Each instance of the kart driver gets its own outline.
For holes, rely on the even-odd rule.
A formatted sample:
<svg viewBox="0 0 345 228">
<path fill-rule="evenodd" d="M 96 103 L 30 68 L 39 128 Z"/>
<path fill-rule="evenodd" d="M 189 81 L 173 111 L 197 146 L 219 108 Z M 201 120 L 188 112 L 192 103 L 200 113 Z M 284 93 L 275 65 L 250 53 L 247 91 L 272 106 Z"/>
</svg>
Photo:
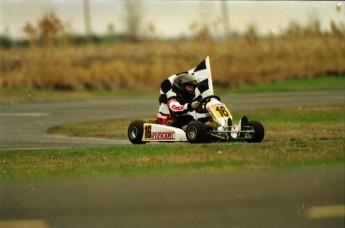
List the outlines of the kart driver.
<svg viewBox="0 0 345 228">
<path fill-rule="evenodd" d="M 163 100 L 161 95 L 160 99 L 160 103 L 164 103 L 167 105 L 169 112 L 168 116 L 169 120 L 166 124 L 172 126 L 180 128 L 185 125 L 186 125 L 191 121 L 195 119 L 191 112 L 192 112 L 200 107 L 200 102 L 195 100 L 195 90 L 197 86 L 197 82 L 196 77 L 187 73 L 184 73 L 177 76 L 173 81 L 172 86 L 172 91 L 177 95 L 175 96 L 166 97 Z"/>
</svg>

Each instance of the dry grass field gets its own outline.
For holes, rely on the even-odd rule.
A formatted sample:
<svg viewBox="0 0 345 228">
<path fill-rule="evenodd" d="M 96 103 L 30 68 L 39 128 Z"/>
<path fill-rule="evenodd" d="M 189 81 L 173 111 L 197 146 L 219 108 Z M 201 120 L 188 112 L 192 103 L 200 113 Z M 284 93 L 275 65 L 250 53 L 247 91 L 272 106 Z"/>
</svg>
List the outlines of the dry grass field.
<svg viewBox="0 0 345 228">
<path fill-rule="evenodd" d="M 192 68 L 207 56 L 210 56 L 213 79 L 216 87 L 236 87 L 244 85 L 318 76 L 323 75 L 345 75 L 345 36 L 327 35 L 319 35 L 321 36 L 287 37 L 260 39 L 238 39 L 226 41 L 187 41 L 161 42 L 157 41 L 133 43 L 129 42 L 119 42 L 110 44 L 75 46 L 64 44 L 57 46 L 52 45 L 44 47 L 33 46 L 29 48 L 20 48 L 4 49 L 0 51 L 0 87 L 5 88 L 25 87 L 30 88 L 45 88 L 66 90 L 89 89 L 141 88 L 148 87 L 157 88 L 162 80 L 173 74 L 181 72 Z"/>
</svg>

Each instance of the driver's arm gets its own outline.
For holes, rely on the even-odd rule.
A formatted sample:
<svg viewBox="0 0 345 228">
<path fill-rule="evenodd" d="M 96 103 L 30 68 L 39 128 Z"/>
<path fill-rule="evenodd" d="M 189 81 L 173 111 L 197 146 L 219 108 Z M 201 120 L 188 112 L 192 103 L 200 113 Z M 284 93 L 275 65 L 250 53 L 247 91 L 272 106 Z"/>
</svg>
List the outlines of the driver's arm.
<svg viewBox="0 0 345 228">
<path fill-rule="evenodd" d="M 191 102 L 193 103 L 188 103 L 183 105 L 179 103 L 176 99 L 170 99 L 167 104 L 168 104 L 169 109 L 173 112 L 177 114 L 184 114 L 188 112 L 188 111 L 192 111 L 196 109 L 200 106 L 200 103 L 197 101 Z"/>
</svg>

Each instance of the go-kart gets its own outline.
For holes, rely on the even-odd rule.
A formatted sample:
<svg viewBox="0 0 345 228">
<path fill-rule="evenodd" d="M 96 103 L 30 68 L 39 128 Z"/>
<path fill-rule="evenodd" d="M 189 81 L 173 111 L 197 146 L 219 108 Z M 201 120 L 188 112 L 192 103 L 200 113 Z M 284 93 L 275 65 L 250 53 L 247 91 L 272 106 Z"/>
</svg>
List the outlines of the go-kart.
<svg viewBox="0 0 345 228">
<path fill-rule="evenodd" d="M 134 144 L 143 144 L 149 142 L 177 142 L 184 141 L 192 143 L 200 143 L 218 141 L 243 141 L 257 143 L 263 140 L 265 132 L 263 125 L 258 121 L 248 121 L 247 116 L 242 116 L 238 124 L 234 124 L 232 115 L 225 104 L 221 102 L 219 97 L 214 95 L 213 89 L 211 71 L 210 69 L 209 56 L 194 68 L 187 72 L 193 75 L 198 79 L 198 85 L 196 89 L 196 100 L 200 101 L 200 108 L 194 111 L 194 115 L 195 119 L 184 126 L 180 128 L 171 126 L 171 122 L 166 104 L 160 104 L 159 113 L 165 113 L 165 115 L 159 115 L 153 120 L 149 121 L 137 120 L 130 123 L 128 129 L 128 139 Z M 179 74 L 171 76 L 162 83 L 161 88 L 161 94 L 167 97 L 174 96 L 174 92 L 171 90 L 170 85 L 174 79 Z M 198 113 L 203 113 L 198 116 Z M 198 117 L 203 116 L 203 118 Z"/>
<path fill-rule="evenodd" d="M 207 112 L 209 115 L 209 121 L 205 122 L 194 120 L 181 128 L 160 124 L 158 120 L 150 121 L 137 120 L 130 123 L 128 129 L 128 139 L 134 144 L 143 144 L 149 142 L 170 142 L 187 141 L 191 143 L 201 143 L 217 141 L 223 141 L 227 142 L 234 141 L 245 141 L 251 143 L 257 143 L 263 140 L 265 131 L 263 125 L 258 121 L 248 121 L 247 116 L 242 116 L 237 125 L 234 125 L 232 120 L 233 118 L 230 112 L 225 104 L 221 102 L 218 96 L 211 95 L 201 100 L 201 108 L 197 112 Z"/>
</svg>

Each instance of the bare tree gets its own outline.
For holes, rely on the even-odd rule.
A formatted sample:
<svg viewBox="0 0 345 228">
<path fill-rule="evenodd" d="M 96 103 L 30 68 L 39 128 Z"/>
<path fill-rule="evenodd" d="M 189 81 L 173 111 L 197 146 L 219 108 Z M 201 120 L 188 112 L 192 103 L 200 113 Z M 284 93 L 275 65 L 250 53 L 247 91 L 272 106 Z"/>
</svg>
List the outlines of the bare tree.
<svg viewBox="0 0 345 228">
<path fill-rule="evenodd" d="M 127 37 L 130 41 L 136 42 L 139 41 L 139 32 L 141 21 L 141 1 L 136 1 L 130 0 L 125 2 L 126 17 Z"/>
<path fill-rule="evenodd" d="M 90 5 L 89 0 L 83 0 L 84 19 L 85 23 L 85 27 L 86 37 L 89 42 L 91 39 L 92 32 L 91 25 L 91 20 L 90 9 Z"/>
<path fill-rule="evenodd" d="M 230 28 L 229 17 L 228 10 L 227 1 L 221 1 L 222 14 L 223 18 L 223 23 L 224 27 L 225 35 L 227 38 L 230 36 Z"/>
</svg>

